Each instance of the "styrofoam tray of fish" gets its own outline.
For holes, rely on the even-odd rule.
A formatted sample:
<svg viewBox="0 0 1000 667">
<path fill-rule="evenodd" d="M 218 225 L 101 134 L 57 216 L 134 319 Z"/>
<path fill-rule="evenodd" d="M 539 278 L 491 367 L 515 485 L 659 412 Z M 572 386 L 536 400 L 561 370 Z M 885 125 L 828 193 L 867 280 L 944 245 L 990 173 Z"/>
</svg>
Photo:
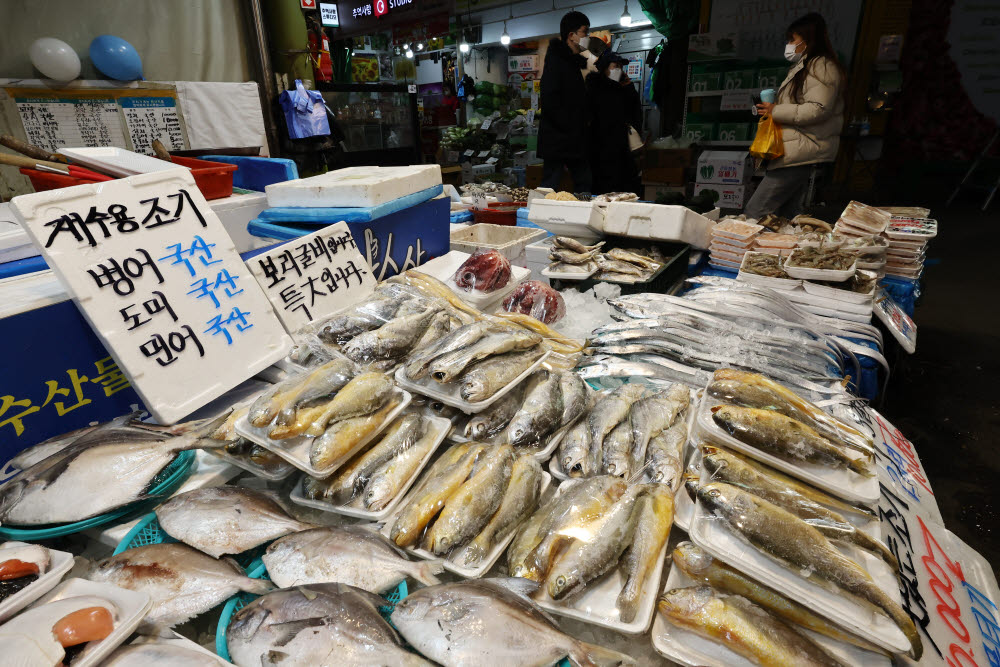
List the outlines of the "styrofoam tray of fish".
<svg viewBox="0 0 1000 667">
<path fill-rule="evenodd" d="M 421 265 L 419 270 L 439 280 L 448 286 L 459 298 L 481 311 L 485 311 L 500 302 L 515 289 L 517 285 L 530 277 L 530 270 L 524 267 L 511 265 L 511 277 L 505 286 L 490 292 L 485 292 L 474 290 L 467 291 L 457 286 L 453 278 L 454 274 L 471 255 L 467 253 L 453 250 L 439 257 L 433 259 Z"/>
<path fill-rule="evenodd" d="M 873 284 L 872 290 L 867 293 L 861 293 L 850 290 L 841 289 L 808 281 L 804 281 L 803 286 L 806 292 L 833 300 L 847 302 L 857 304 L 867 304 L 870 306 L 873 302 L 876 286 Z M 874 273 L 870 272 L 865 272 L 869 277 L 874 277 Z"/>
<path fill-rule="evenodd" d="M 902 631 L 894 622 L 871 606 L 830 591 L 819 584 L 811 581 L 794 569 L 784 566 L 742 540 L 720 520 L 708 514 L 699 502 L 696 507 L 689 536 L 699 546 L 714 557 L 762 582 L 862 638 L 895 653 L 905 653 L 910 650 L 910 643 Z M 901 603 L 897 579 L 889 566 L 876 556 L 857 550 L 852 550 L 853 560 L 870 575 L 875 584 L 897 604 Z"/>
<path fill-rule="evenodd" d="M 423 436 L 433 438 L 433 444 L 428 450 L 411 476 L 404 483 L 396 494 L 383 509 L 376 512 L 363 509 L 350 504 L 338 505 L 320 500 L 310 499 L 304 496 L 302 488 L 302 480 L 298 480 L 289 496 L 291 501 L 300 505 L 320 510 L 373 521 L 379 521 L 392 514 L 396 507 L 426 466 L 445 438 L 451 428 L 451 422 L 445 417 L 426 417 L 428 423 L 428 432 Z"/>
<path fill-rule="evenodd" d="M 841 270 L 798 267 L 790 263 L 794 261 L 797 252 L 793 252 L 786 260 L 784 264 L 784 269 L 790 276 L 807 280 L 817 280 L 833 282 L 842 282 L 850 278 L 856 272 L 857 266 L 856 261 L 847 269 Z"/>
<path fill-rule="evenodd" d="M 268 435 L 269 426 L 255 427 L 249 424 L 246 414 L 236 421 L 235 428 L 237 433 L 247 439 L 258 444 L 281 457 L 297 468 L 317 478 L 321 479 L 329 476 L 365 445 L 380 434 L 399 414 L 410 402 L 413 396 L 408 392 L 394 387 L 392 396 L 400 401 L 386 416 L 382 423 L 367 436 L 359 440 L 351 450 L 329 466 L 323 469 L 316 469 L 309 461 L 309 456 L 312 445 L 317 438 L 312 436 L 299 436 L 273 441 Z"/>
<path fill-rule="evenodd" d="M 599 238 L 604 228 L 605 209 L 592 202 L 550 200 L 539 198 L 529 202 L 528 220 L 555 235 L 567 236 L 586 241 Z"/>
<path fill-rule="evenodd" d="M 743 271 L 741 268 L 737 275 L 738 280 L 763 287 L 787 291 L 794 290 L 802 285 L 802 281 L 798 279 L 786 279 L 759 275 L 749 272 Z"/>
<path fill-rule="evenodd" d="M 674 511 L 674 524 L 685 531 L 689 531 L 694 511 L 694 502 L 687 491 L 685 481 L 682 476 L 681 482 L 675 494 Z M 701 470 L 702 451 L 689 440 L 685 448 L 684 465 L 684 471 L 695 470 Z"/>
<path fill-rule="evenodd" d="M 277 463 L 272 469 L 255 463 L 247 457 L 238 456 L 230 454 L 223 448 L 205 450 L 210 454 L 226 462 L 236 466 L 258 477 L 271 481 L 280 481 L 285 479 L 298 469 L 293 465 L 284 461 Z"/>
<path fill-rule="evenodd" d="M 213 664 L 224 666 L 232 664 L 193 641 L 171 630 L 171 636 L 151 636 L 139 635 L 129 644 L 118 647 L 115 651 L 136 651 L 128 656 L 133 660 L 153 661 L 152 664 L 157 664 L 156 660 L 161 660 L 167 659 L 179 661 L 183 659 L 200 660 L 197 664 L 203 666 Z M 155 647 L 163 647 L 170 651 L 177 651 L 163 654 L 144 653 L 142 649 L 151 649 Z M 187 652 L 199 654 L 205 657 L 194 656 Z M 119 655 L 114 655 L 112 659 L 117 659 Z"/>
<path fill-rule="evenodd" d="M 727 647 L 721 642 L 714 641 L 672 623 L 661 613 L 656 613 L 651 638 L 654 649 L 664 657 L 692 667 L 752 667 L 756 664 Z M 798 630 L 843 665 L 852 667 L 887 666 L 893 664 L 887 656 L 857 647 L 797 626 Z M 694 586 L 699 584 L 687 576 L 676 566 L 672 566 L 663 591 Z"/>
<path fill-rule="evenodd" d="M 915 239 L 928 240 L 937 236 L 938 228 L 938 224 L 937 220 L 926 218 L 893 218 L 889 224 L 885 231 L 885 235 L 891 239 L 905 239 L 903 240 Z"/>
<path fill-rule="evenodd" d="M 545 447 L 532 452 L 532 456 L 540 462 L 544 462 L 548 460 L 556 450 L 564 435 L 576 424 L 575 420 L 574 422 L 561 427 L 548 436 Z M 468 442 L 472 440 L 456 429 L 455 433 L 451 436 L 450 440 L 454 442 L 461 443 Z M 477 441 L 489 444 L 502 444 L 503 439 L 497 435 L 492 438 L 488 438 Z M 526 448 L 519 447 L 515 447 L 515 451 L 521 451 Z M 561 480 L 566 478 L 556 477 Z M 534 450 L 537 448 L 529 448 Z"/>
<path fill-rule="evenodd" d="M 584 280 L 590 278 L 597 270 L 596 264 L 592 262 L 589 264 L 594 267 L 590 271 L 585 270 L 573 271 L 554 271 L 549 267 L 542 269 L 541 274 L 545 277 L 552 279 L 553 278 L 561 280 Z"/>
<path fill-rule="evenodd" d="M 90 643 L 73 663 L 74 667 L 87 667 L 100 664 L 114 649 L 125 641 L 136 629 L 152 606 L 152 600 L 149 594 L 129 590 L 103 583 L 94 582 L 74 577 L 64 582 L 18 616 L 0 627 L 0 644 L 4 643 L 4 633 L 21 619 L 27 620 L 27 614 L 41 608 L 46 604 L 79 597 L 103 599 L 113 604 L 117 609 L 113 631 L 102 640 Z M 73 610 L 68 610 L 51 619 L 44 631 L 54 639 L 51 633 L 52 624 Z M 9 660 L 11 656 L 5 653 L 5 659 Z M 86 603 L 83 608 L 95 605 Z"/>
<path fill-rule="evenodd" d="M 712 267 L 730 271 L 738 271 L 741 266 L 737 263 L 717 258 L 710 257 L 709 264 Z"/>
<path fill-rule="evenodd" d="M 485 576 L 502 555 L 518 531 L 515 527 L 504 539 L 500 540 L 475 569 L 460 564 L 452 559 L 461 558 L 465 547 L 458 547 L 453 554 L 442 561 L 445 569 L 464 578 L 473 579 Z M 440 558 L 428 550 L 420 548 L 404 547 L 406 551 L 427 560 L 436 560 Z M 540 500 L 539 506 L 543 505 L 546 493 L 551 482 L 551 476 L 543 471 L 539 496 Z M 381 533 L 390 539 L 392 528 L 396 518 L 396 512 L 387 518 Z"/>
<path fill-rule="evenodd" d="M 397 384 L 401 387 L 431 398 L 458 409 L 468 414 L 480 412 L 505 395 L 541 366 L 551 353 L 547 351 L 512 381 L 488 398 L 478 402 L 469 402 L 462 399 L 460 393 L 462 383 L 460 377 L 454 381 L 446 383 L 439 383 L 429 375 L 416 381 L 411 380 L 406 376 L 405 365 L 399 367 L 394 376 Z"/>
<path fill-rule="evenodd" d="M 62 578 L 73 567 L 73 554 L 17 541 L 10 541 L 0 544 L 0 563 L 15 558 L 24 562 L 39 562 L 32 557 L 32 551 L 43 559 L 47 559 L 48 563 L 35 581 L 0 602 L 0 622 L 3 622 L 56 586 Z"/>
<path fill-rule="evenodd" d="M 626 634 L 637 635 L 645 633 L 649 628 L 654 614 L 662 576 L 663 567 L 656 567 L 644 583 L 635 619 L 628 624 L 620 620 L 617 600 L 627 580 L 620 567 L 615 567 L 595 581 L 588 583 L 581 594 L 569 601 L 557 601 L 550 598 L 544 592 L 534 600 L 542 608 L 555 614 L 596 625 Z M 664 544 L 657 562 L 662 564 L 667 555 L 667 543 Z"/>
<path fill-rule="evenodd" d="M 870 315 L 873 304 L 871 297 L 867 302 L 855 302 L 833 298 L 824 294 L 817 294 L 804 288 L 803 289 L 789 292 L 784 295 L 788 300 L 793 302 L 845 313 L 851 313 L 857 315 Z M 847 290 L 838 290 L 845 292 Z"/>
<path fill-rule="evenodd" d="M 741 441 L 723 430 L 712 420 L 712 407 L 726 405 L 721 401 L 713 398 L 706 393 L 698 409 L 695 438 L 702 437 L 722 446 L 729 448 L 763 462 L 768 465 L 846 500 L 868 504 L 875 504 L 881 495 L 877 475 L 866 477 L 846 469 L 834 469 L 806 463 L 793 463 L 777 457 Z M 857 460 L 862 460 L 859 452 Z"/>
</svg>

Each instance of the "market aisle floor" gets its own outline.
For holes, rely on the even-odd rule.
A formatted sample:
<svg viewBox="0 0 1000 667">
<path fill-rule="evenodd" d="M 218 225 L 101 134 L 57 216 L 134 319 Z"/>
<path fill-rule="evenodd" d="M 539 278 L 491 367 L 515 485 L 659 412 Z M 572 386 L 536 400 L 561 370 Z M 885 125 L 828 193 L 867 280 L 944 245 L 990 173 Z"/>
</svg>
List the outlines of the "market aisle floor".
<svg viewBox="0 0 1000 667">
<path fill-rule="evenodd" d="M 925 268 L 923 297 L 917 306 L 915 320 L 918 326 L 917 352 L 898 361 L 881 411 L 913 442 L 925 468 L 947 527 L 989 561 L 996 572 L 1000 572 L 1000 446 L 1000 398 L 996 389 L 1000 372 L 1000 312 L 997 308 L 997 290 L 1000 278 L 995 240 L 1000 216 L 1000 205 L 996 201 L 987 214 L 973 207 L 948 209 L 932 206 L 932 214 L 939 222 L 939 236 L 929 246 L 928 261 L 937 262 Z"/>
</svg>

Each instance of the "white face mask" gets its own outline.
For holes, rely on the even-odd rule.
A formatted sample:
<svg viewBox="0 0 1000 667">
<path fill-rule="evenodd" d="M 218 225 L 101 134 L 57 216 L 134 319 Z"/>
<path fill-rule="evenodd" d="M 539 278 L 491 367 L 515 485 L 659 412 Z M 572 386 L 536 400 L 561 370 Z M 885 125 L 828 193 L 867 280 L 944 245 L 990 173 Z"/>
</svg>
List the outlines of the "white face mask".
<svg viewBox="0 0 1000 667">
<path fill-rule="evenodd" d="M 584 36 L 579 39 L 578 45 L 581 50 L 586 50 L 589 48 L 590 38 L 589 36 Z"/>
<path fill-rule="evenodd" d="M 618 69 L 611 69 L 608 73 L 609 79 L 616 82 L 620 81 L 623 71 L 624 70 Z"/>
<path fill-rule="evenodd" d="M 784 56 L 786 60 L 792 63 L 798 63 L 802 58 L 805 53 L 797 53 L 796 50 L 801 43 L 801 42 L 791 44 L 786 44 L 784 51 Z"/>
</svg>

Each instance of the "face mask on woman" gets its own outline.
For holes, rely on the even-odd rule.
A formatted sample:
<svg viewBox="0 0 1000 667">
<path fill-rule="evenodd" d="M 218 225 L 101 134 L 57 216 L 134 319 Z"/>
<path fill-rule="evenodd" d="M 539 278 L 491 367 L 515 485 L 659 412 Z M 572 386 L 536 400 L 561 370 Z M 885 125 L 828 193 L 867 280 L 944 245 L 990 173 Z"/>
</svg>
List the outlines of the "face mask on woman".
<svg viewBox="0 0 1000 667">
<path fill-rule="evenodd" d="M 620 81 L 623 71 L 620 69 L 609 69 L 608 76 L 612 81 L 616 82 Z"/>
<path fill-rule="evenodd" d="M 801 42 L 786 44 L 784 51 L 784 56 L 786 60 L 792 63 L 798 63 L 802 58 L 805 53 L 797 53 L 796 50 L 801 43 Z"/>
</svg>

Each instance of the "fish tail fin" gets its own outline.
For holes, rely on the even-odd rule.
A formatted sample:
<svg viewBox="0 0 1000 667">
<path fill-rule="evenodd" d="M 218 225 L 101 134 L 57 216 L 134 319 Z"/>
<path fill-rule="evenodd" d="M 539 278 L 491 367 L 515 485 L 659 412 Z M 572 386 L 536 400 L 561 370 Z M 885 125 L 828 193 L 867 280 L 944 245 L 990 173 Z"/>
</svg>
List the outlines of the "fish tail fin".
<svg viewBox="0 0 1000 667">
<path fill-rule="evenodd" d="M 242 591 L 256 595 L 263 595 L 276 589 L 276 587 L 271 581 L 264 579 L 256 579 L 246 578 L 241 584 L 240 588 Z"/>
<path fill-rule="evenodd" d="M 631 623 L 637 615 L 641 589 L 639 585 L 640 581 L 638 577 L 630 577 L 621 591 L 616 602 L 619 612 L 620 620 L 625 623 Z"/>
<path fill-rule="evenodd" d="M 230 417 L 232 410 L 227 410 L 225 413 L 213 419 L 195 421 L 177 425 L 170 433 L 174 435 L 183 435 L 184 439 L 176 442 L 175 450 L 179 451 L 194 449 L 222 448 L 226 445 L 226 441 L 212 439 L 208 437 L 226 422 Z"/>
<path fill-rule="evenodd" d="M 584 642 L 575 641 L 568 652 L 568 657 L 571 663 L 579 667 L 608 667 L 633 666 L 638 664 L 633 658 L 622 653 Z"/>
<path fill-rule="evenodd" d="M 899 563 L 895 555 L 889 550 L 887 546 L 880 541 L 873 538 L 860 530 L 855 530 L 852 534 L 851 541 L 858 546 L 878 556 L 894 569 L 895 573 L 899 574 Z"/>
<path fill-rule="evenodd" d="M 442 583 L 435 575 L 444 572 L 444 559 L 434 559 L 421 562 L 412 574 L 414 579 L 427 586 L 433 586 Z"/>
<path fill-rule="evenodd" d="M 875 477 L 875 472 L 870 467 L 866 461 L 862 459 L 851 459 L 848 465 L 850 470 L 867 478 Z"/>
</svg>

